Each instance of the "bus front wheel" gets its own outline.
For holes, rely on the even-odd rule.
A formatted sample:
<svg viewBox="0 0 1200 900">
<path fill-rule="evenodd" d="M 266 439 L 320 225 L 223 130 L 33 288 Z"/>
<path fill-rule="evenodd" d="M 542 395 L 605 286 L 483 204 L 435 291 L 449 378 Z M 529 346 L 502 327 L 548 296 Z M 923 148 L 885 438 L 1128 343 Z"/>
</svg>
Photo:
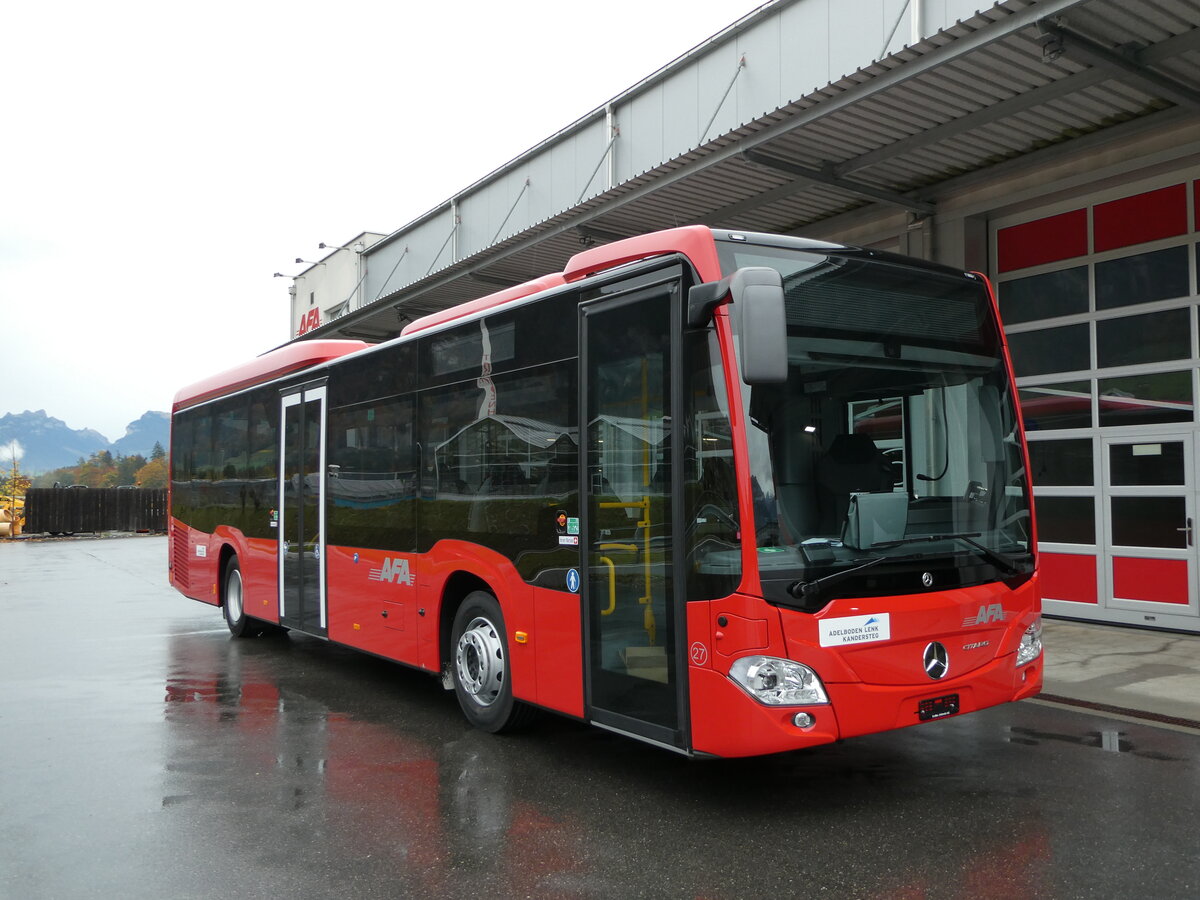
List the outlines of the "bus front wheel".
<svg viewBox="0 0 1200 900">
<path fill-rule="evenodd" d="M 466 597 L 455 615 L 452 632 L 452 654 L 451 667 L 457 699 L 468 721 L 480 729 L 494 733 L 514 730 L 525 725 L 532 719 L 534 710 L 513 698 L 507 642 L 501 609 L 495 597 L 483 591 L 474 591 Z"/>
</svg>

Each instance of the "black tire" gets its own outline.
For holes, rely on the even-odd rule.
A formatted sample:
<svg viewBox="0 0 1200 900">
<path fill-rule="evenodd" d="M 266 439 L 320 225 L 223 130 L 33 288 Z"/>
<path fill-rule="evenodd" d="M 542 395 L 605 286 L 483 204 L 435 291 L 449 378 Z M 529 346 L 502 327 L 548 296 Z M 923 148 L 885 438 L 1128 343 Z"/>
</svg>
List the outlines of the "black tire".
<svg viewBox="0 0 1200 900">
<path fill-rule="evenodd" d="M 259 637 L 266 633 L 269 625 L 249 617 L 245 612 L 243 584 L 238 559 L 232 556 L 226 566 L 221 598 L 225 621 L 232 636 L 240 638 Z"/>
<path fill-rule="evenodd" d="M 451 634 L 450 663 L 457 700 L 467 720 L 476 727 L 492 733 L 513 731 L 528 725 L 536 715 L 534 709 L 514 699 L 511 684 L 508 648 L 502 612 L 496 598 L 484 591 L 474 591 L 466 597 L 455 615 Z"/>
</svg>

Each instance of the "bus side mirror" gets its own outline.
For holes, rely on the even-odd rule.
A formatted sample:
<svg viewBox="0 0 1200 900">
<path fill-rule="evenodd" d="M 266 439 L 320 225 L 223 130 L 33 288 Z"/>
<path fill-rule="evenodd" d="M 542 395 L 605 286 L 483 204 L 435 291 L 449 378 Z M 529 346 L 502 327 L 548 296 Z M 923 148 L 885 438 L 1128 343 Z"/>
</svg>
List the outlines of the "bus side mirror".
<svg viewBox="0 0 1200 900">
<path fill-rule="evenodd" d="M 740 336 L 742 351 L 740 355 L 743 381 L 748 385 L 786 382 L 788 366 L 786 319 L 782 279 L 778 271 L 769 267 L 743 267 L 721 281 L 696 285 L 689 290 L 687 310 L 687 325 L 693 328 L 705 327 L 711 320 L 714 310 L 728 296 L 732 303 L 731 313 L 735 318 L 735 333 Z"/>
<path fill-rule="evenodd" d="M 767 267 L 747 267 L 736 270 L 730 278 L 730 292 L 733 303 L 733 314 L 738 317 L 739 328 L 734 328 L 741 336 L 741 358 L 742 379 L 747 385 L 780 383 L 786 382 L 788 370 L 787 329 L 782 278 L 777 270 Z"/>
</svg>

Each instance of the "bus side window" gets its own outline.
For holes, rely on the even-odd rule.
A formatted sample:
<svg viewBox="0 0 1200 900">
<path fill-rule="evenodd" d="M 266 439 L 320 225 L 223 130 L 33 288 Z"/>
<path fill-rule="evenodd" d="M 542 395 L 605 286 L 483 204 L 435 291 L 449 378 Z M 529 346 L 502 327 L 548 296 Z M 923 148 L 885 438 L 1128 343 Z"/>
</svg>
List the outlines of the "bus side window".
<svg viewBox="0 0 1200 900">
<path fill-rule="evenodd" d="M 415 477 L 415 462 L 412 439 L 414 402 L 412 398 L 402 396 L 377 399 L 367 403 L 333 409 L 330 413 L 327 495 L 328 526 L 332 542 L 352 546 L 394 550 L 411 550 L 415 545 L 413 497 Z"/>
</svg>

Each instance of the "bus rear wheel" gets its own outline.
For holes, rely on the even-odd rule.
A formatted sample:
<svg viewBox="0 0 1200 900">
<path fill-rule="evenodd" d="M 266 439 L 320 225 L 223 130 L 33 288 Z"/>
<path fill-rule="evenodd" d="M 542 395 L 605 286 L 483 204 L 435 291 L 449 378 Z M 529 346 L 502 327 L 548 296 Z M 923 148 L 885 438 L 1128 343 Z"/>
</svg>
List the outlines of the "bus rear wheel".
<svg viewBox="0 0 1200 900">
<path fill-rule="evenodd" d="M 233 556 L 226 566 L 222 601 L 224 617 L 230 632 L 235 637 L 259 637 L 269 632 L 270 625 L 252 618 L 245 614 L 244 588 L 238 560 Z"/>
<path fill-rule="evenodd" d="M 465 716 L 472 725 L 488 732 L 496 733 L 515 730 L 528 724 L 534 718 L 534 710 L 513 698 L 507 643 L 502 613 L 496 598 L 484 591 L 474 591 L 466 597 L 456 613 L 452 629 L 452 655 L 451 666 L 456 696 Z"/>
</svg>

